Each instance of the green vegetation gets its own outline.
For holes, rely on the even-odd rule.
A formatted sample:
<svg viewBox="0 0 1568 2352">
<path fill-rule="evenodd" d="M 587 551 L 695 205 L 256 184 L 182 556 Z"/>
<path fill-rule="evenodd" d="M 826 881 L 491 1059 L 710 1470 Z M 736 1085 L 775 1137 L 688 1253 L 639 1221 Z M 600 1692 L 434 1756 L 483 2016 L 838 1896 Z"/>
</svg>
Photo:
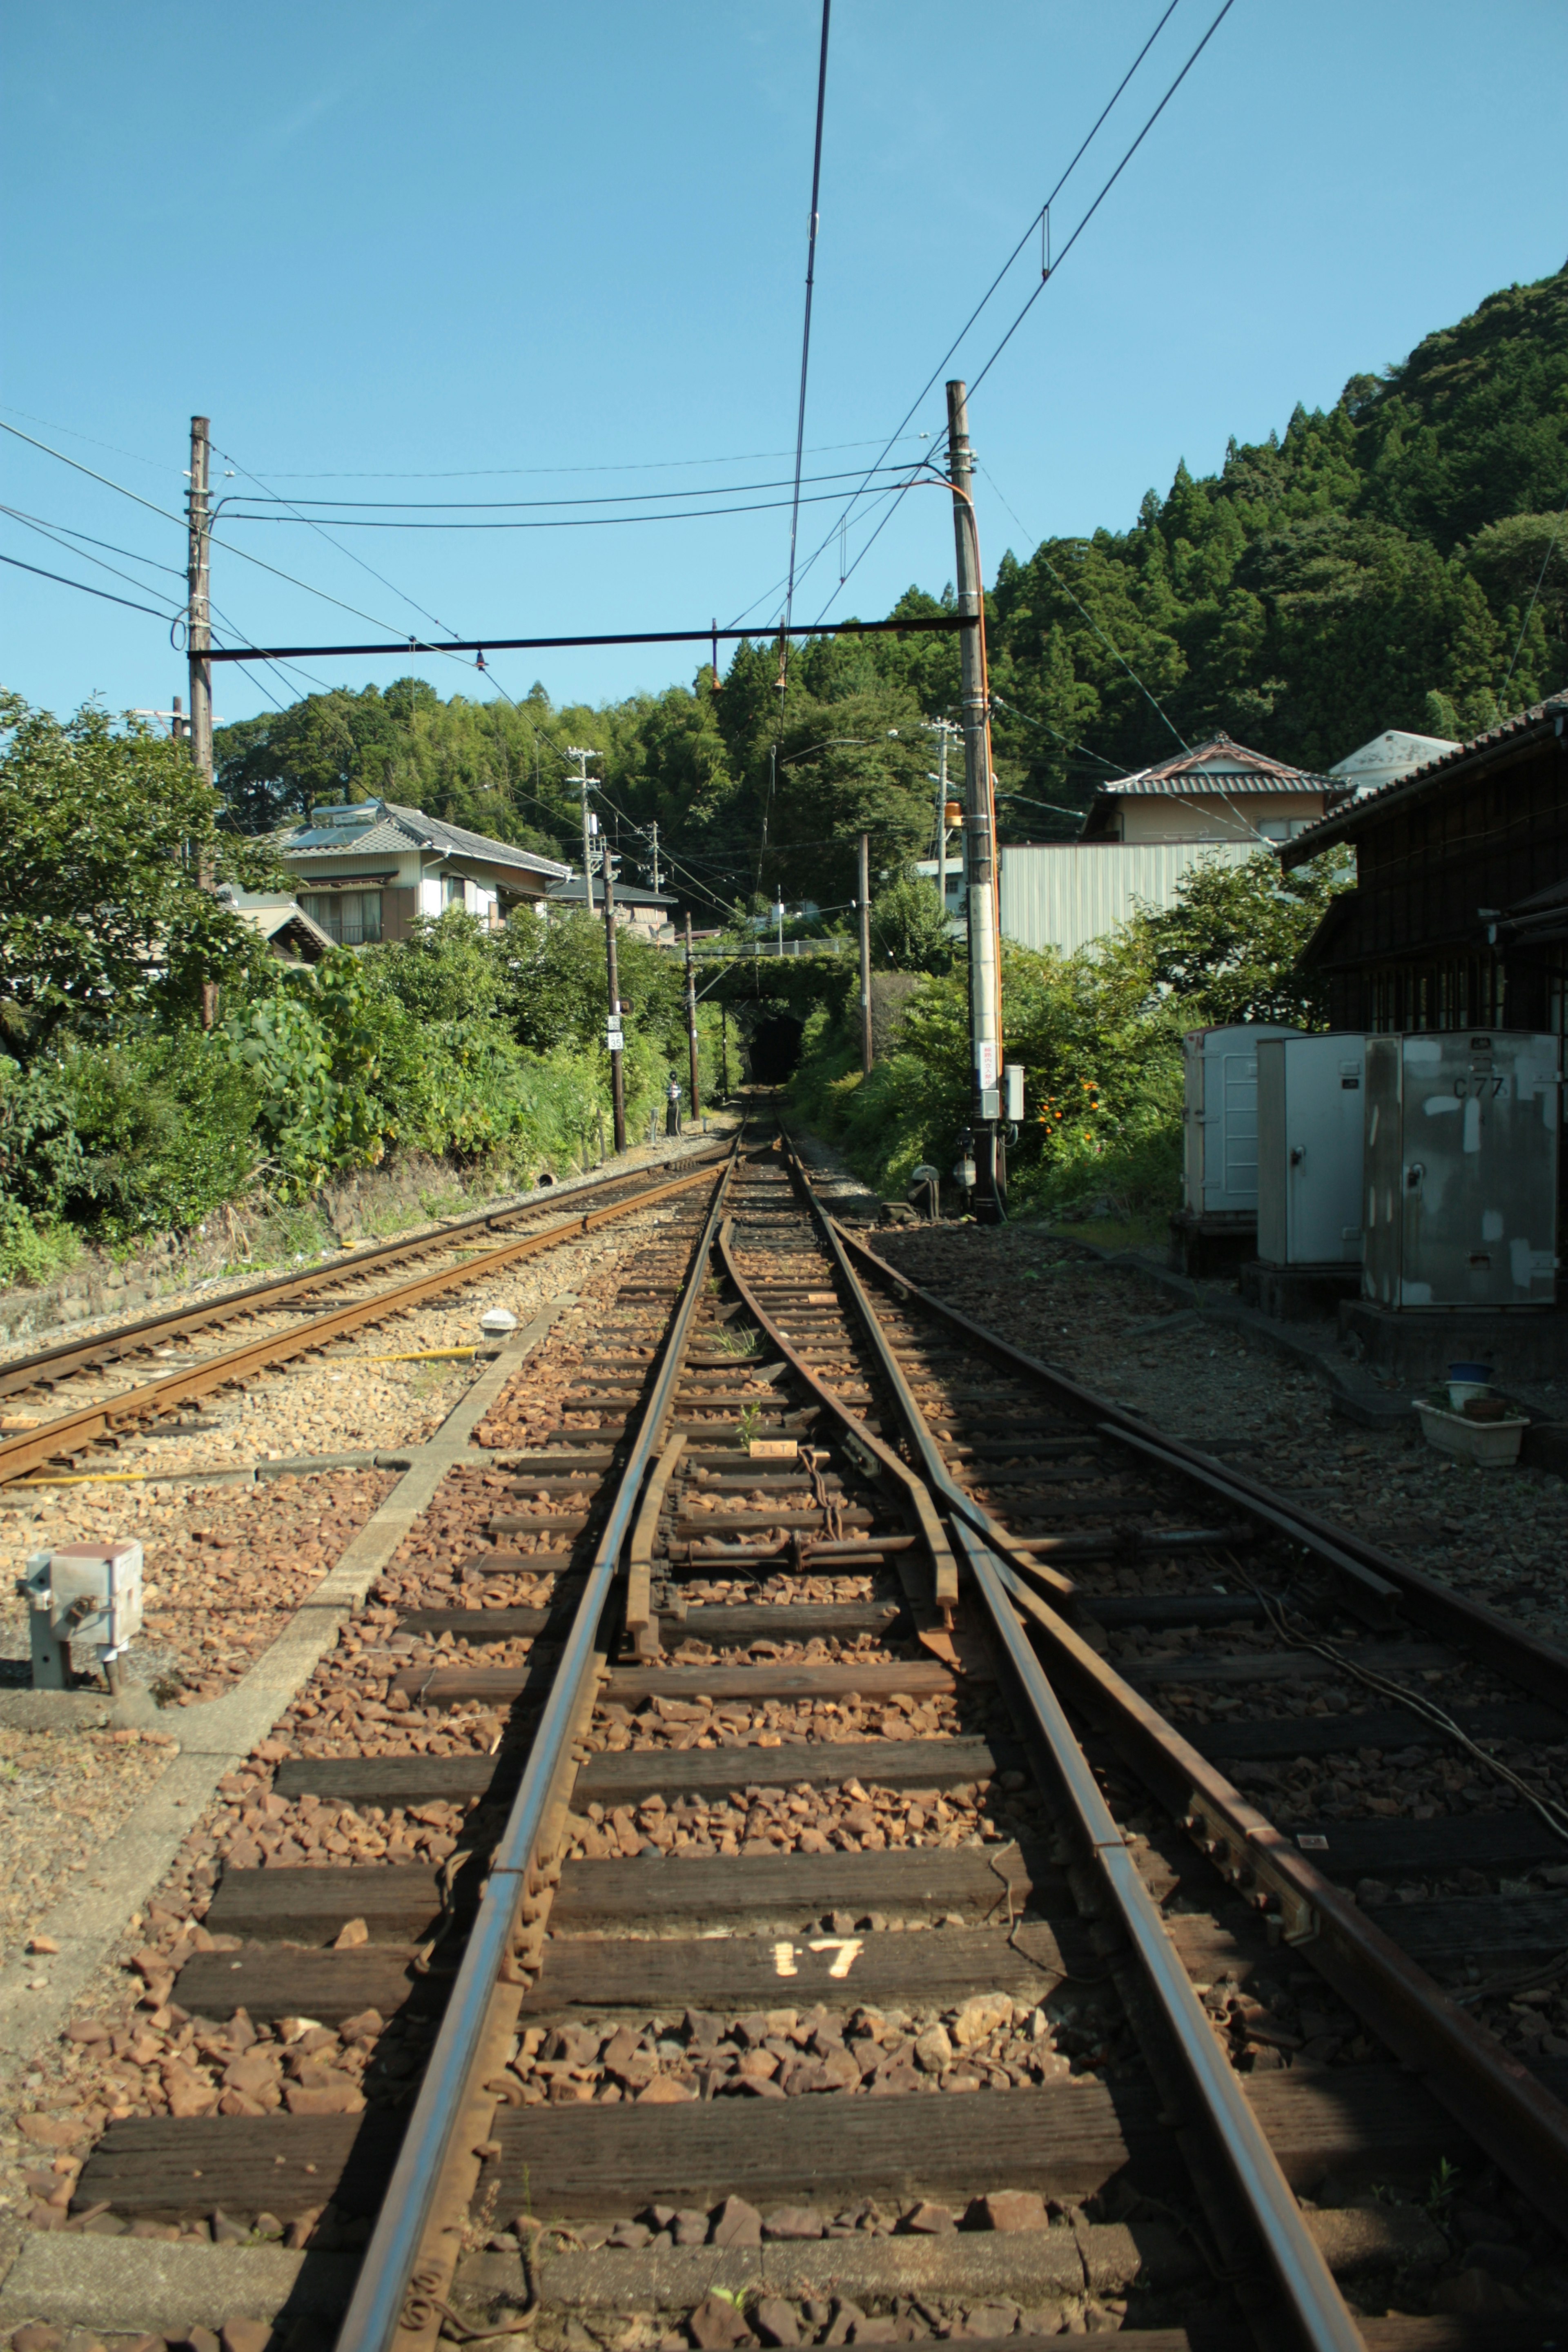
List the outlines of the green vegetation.
<svg viewBox="0 0 1568 2352">
<path fill-rule="evenodd" d="M 0 1281 L 42 1281 L 67 1263 L 84 1234 L 112 1246 L 192 1226 L 242 1195 L 303 1203 L 336 1172 L 375 1165 L 398 1149 L 520 1181 L 543 1163 L 590 1165 L 610 1115 L 610 1066 L 604 1042 L 604 932 L 585 913 L 519 918 L 496 932 L 453 908 L 405 940 L 356 954 L 338 949 L 311 969 L 286 969 L 204 884 L 207 875 L 268 879 L 268 855 L 216 831 L 217 799 L 202 787 L 184 750 L 89 708 L 65 725 L 10 697 L 0 707 L 0 811 L 16 854 L 0 877 Z M 643 940 L 622 941 L 627 1112 L 634 1134 L 661 1101 L 671 1066 L 686 1075 L 685 1018 L 679 972 Z M 706 1086 L 713 1086 L 715 1014 L 699 1015 Z M 216 991 L 216 1020 L 204 1026 L 204 990 Z"/>
<path fill-rule="evenodd" d="M 89 707 L 67 723 L 0 698 L 0 1278 L 37 1278 L 88 1233 L 116 1242 L 195 1220 L 244 1191 L 305 1202 L 330 1175 L 406 1150 L 518 1171 L 586 1154 L 609 1108 L 599 929 L 585 915 L 485 933 L 454 912 L 405 941 L 286 973 L 203 880 L 276 881 L 264 835 L 316 800 L 383 796 L 549 854 L 574 855 L 579 818 L 561 743 L 594 746 L 611 806 L 660 828 L 695 912 L 711 920 L 766 906 L 775 887 L 843 923 L 861 830 L 873 837 L 877 966 L 921 974 L 897 1050 L 863 1087 L 832 1009 L 814 1012 L 796 1103 L 889 1191 L 922 1156 L 948 1165 L 967 1084 L 963 988 L 931 893 L 909 869 L 930 846 L 931 719 L 957 704 L 954 638 L 814 640 L 791 651 L 784 695 L 776 645 L 742 642 L 723 675 L 594 709 L 554 707 L 540 684 L 517 706 L 439 695 L 419 679 L 323 694 L 218 731 L 216 800 L 204 791 L 182 749 Z M 988 609 L 1001 804 L 1062 834 L 1073 820 L 1028 811 L 1029 800 L 1081 808 L 1097 782 L 1222 729 L 1271 754 L 1321 769 L 1387 726 L 1461 736 L 1568 678 L 1568 273 L 1500 292 L 1381 375 L 1355 376 L 1329 413 L 1296 411 L 1284 432 L 1147 496 L 1131 526 L 1001 556 Z M 1170 915 L 1140 918 L 1092 957 L 1007 956 L 1007 1045 L 1036 1089 L 1014 1161 L 1016 1201 L 1155 1213 L 1173 1196 L 1178 1030 L 1203 1021 L 1311 1013 L 1291 963 L 1330 883 L 1278 875 L 1267 859 L 1232 875 L 1199 868 Z M 636 1132 L 686 1056 L 678 971 L 654 950 L 623 940 L 628 1108 Z M 952 600 L 910 587 L 894 615 L 936 614 Z M 791 976 L 803 1002 L 838 982 L 804 965 Z M 625 835 L 625 874 L 637 879 L 640 841 Z M 202 1027 L 203 990 L 216 987 L 216 1024 Z"/>
<path fill-rule="evenodd" d="M 1239 866 L 1203 860 L 1186 874 L 1170 910 L 1140 914 L 1094 950 L 1066 957 L 1004 946 L 1004 984 L 1009 1055 L 1027 1070 L 1026 1118 L 1008 1157 L 1012 1209 L 1094 1215 L 1147 1229 L 1178 1205 L 1183 1033 L 1189 1028 L 1252 1019 L 1321 1027 L 1323 1013 L 1296 960 L 1343 877 L 1324 859 L 1282 877 L 1273 855 L 1264 851 Z M 969 1106 L 968 976 L 964 967 L 922 979 L 909 1004 L 896 1050 L 862 1078 L 858 1041 L 825 1011 L 807 1023 L 805 1058 L 788 1096 L 795 1118 L 836 1143 L 859 1173 L 887 1197 L 900 1197 L 921 1160 L 948 1171 Z"/>
</svg>

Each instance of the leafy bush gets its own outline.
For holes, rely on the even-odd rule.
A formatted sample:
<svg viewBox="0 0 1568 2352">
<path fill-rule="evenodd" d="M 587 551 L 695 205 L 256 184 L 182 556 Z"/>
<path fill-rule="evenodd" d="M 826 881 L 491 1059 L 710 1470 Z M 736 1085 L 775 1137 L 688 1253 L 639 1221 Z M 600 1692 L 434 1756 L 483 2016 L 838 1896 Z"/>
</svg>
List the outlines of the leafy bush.
<svg viewBox="0 0 1568 2352">
<path fill-rule="evenodd" d="M 245 1189 L 256 1170 L 254 1092 L 245 1073 L 235 1066 L 218 1037 L 192 1030 L 177 1030 L 163 1035 L 128 1036 L 110 1045 L 73 1046 L 60 1058 L 59 1074 L 81 1156 L 79 1174 L 66 1188 L 62 1208 L 109 1240 L 186 1227 Z"/>
<path fill-rule="evenodd" d="M 1283 877 L 1270 852 L 1234 867 L 1202 861 L 1185 874 L 1169 909 L 1141 912 L 1095 949 L 1068 958 L 1003 943 L 1003 984 L 1007 1057 L 1026 1069 L 1026 1118 L 1008 1152 L 1011 1206 L 1083 1211 L 1104 1199 L 1114 1215 L 1147 1223 L 1178 1204 L 1183 1032 L 1194 1027 L 1253 1020 L 1321 1025 L 1321 1011 L 1298 958 L 1331 898 L 1346 880 L 1326 859 Z M 899 1050 L 861 1078 L 858 1050 L 825 1015 L 807 1024 L 805 1058 L 789 1094 L 796 1115 L 838 1142 L 857 1170 L 887 1194 L 901 1193 L 922 1158 L 946 1169 L 971 1109 L 968 974 L 961 970 L 922 978 L 907 1008 Z"/>
</svg>

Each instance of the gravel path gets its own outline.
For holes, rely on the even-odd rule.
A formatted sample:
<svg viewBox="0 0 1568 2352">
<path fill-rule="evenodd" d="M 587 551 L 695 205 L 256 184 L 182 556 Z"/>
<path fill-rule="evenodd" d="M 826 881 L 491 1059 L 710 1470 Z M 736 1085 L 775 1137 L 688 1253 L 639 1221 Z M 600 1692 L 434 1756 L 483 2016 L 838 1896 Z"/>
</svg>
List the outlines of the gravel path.
<svg viewBox="0 0 1568 2352">
<path fill-rule="evenodd" d="M 1568 1483 L 1527 1468 L 1489 1472 L 1454 1463 L 1426 1445 L 1415 1420 L 1369 1432 L 1334 1414 L 1328 1387 L 1311 1372 L 1241 1331 L 1205 1320 L 1146 1281 L 1026 1224 L 995 1232 L 972 1227 L 921 1228 L 878 1234 L 874 1245 L 886 1259 L 1016 1344 L 1168 1432 L 1200 1445 L 1407 1559 L 1414 1566 L 1495 1607 L 1540 1636 L 1568 1643 L 1568 1596 L 1560 1570 L 1568 1527 Z"/>
</svg>

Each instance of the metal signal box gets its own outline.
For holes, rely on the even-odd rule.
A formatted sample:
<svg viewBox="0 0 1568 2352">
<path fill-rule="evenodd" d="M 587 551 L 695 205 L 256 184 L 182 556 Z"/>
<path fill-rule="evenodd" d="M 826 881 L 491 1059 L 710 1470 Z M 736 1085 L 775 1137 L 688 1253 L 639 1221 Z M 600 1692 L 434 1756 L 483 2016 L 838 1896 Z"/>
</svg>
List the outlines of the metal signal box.
<svg viewBox="0 0 1568 2352">
<path fill-rule="evenodd" d="M 1184 1196 L 1185 1208 L 1194 1217 L 1231 1216 L 1251 1222 L 1258 1210 L 1258 1048 L 1264 1041 L 1299 1034 L 1283 1025 L 1245 1024 L 1189 1032 L 1184 1037 Z"/>
<path fill-rule="evenodd" d="M 1362 1254 L 1362 1200 L 1364 1151 L 1364 1038 L 1357 1033 L 1331 1033 L 1266 1039 L 1257 1050 L 1258 1163 L 1258 1254 L 1260 1260 L 1274 1265 L 1339 1265 L 1358 1264 Z"/>
<path fill-rule="evenodd" d="M 115 1685 L 117 1662 L 142 1623 L 142 1554 L 140 1541 L 73 1544 L 29 1556 L 26 1577 L 18 1580 L 17 1590 L 28 1603 L 34 1687 L 68 1688 L 71 1681 L 71 1643 L 79 1643 L 96 1650 L 100 1665 Z"/>
<path fill-rule="evenodd" d="M 1559 1041 L 1546 1034 L 1463 1031 L 1368 1037 L 1363 1296 L 1394 1308 L 1549 1307 L 1555 1301 L 1557 1169 L 1561 1112 Z"/>
</svg>

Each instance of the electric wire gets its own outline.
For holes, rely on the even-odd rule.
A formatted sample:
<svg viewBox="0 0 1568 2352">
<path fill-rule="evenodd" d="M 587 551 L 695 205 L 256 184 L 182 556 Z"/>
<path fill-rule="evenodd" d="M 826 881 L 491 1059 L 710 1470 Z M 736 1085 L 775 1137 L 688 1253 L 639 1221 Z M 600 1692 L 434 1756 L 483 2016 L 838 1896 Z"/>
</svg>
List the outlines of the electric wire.
<svg viewBox="0 0 1568 2352">
<path fill-rule="evenodd" d="M 268 490 L 259 476 L 242 467 L 250 479 L 258 482 L 270 501 L 284 507 L 301 519 L 304 505 L 333 509 L 325 519 L 331 521 L 338 510 L 378 509 L 410 512 L 499 511 L 652 503 L 695 496 L 719 498 L 794 487 L 794 477 L 730 485 L 616 494 L 608 496 L 521 499 L 337 499 L 312 496 L 297 502 Z M 842 482 L 864 478 L 858 467 L 801 478 L 806 485 Z M 900 471 L 901 465 L 869 470 Z"/>
<path fill-rule="evenodd" d="M 7 515 L 79 560 L 86 561 L 128 584 L 136 586 L 144 593 L 163 593 L 168 601 L 166 593 L 153 587 L 82 549 L 78 548 L 54 529 L 14 508 L 0 505 L 0 512 Z M 171 617 L 177 617 L 180 607 L 176 605 Z"/>
<path fill-rule="evenodd" d="M 450 623 L 436 615 L 348 548 L 333 538 L 320 522 L 303 515 L 297 507 L 290 509 L 302 523 L 306 523 L 331 546 L 409 604 L 421 616 L 453 636 L 459 633 Z M 227 452 L 218 451 L 226 462 L 244 473 L 265 491 L 267 487 L 260 478 Z M 243 516 L 235 520 L 247 520 Z"/>
<path fill-rule="evenodd" d="M 1518 639 L 1503 683 L 1504 690 L 1510 682 L 1522 649 L 1525 635 L 1552 559 L 1567 517 L 1560 516 L 1549 544 L 1521 624 Z"/>
<path fill-rule="evenodd" d="M 0 562 L 96 597 L 166 621 L 169 616 L 143 604 L 135 604 L 129 600 L 7 555 L 0 554 Z"/>
<path fill-rule="evenodd" d="M 793 499 L 789 542 L 788 578 L 784 610 L 785 634 L 781 642 L 780 701 L 787 689 L 788 627 L 792 621 L 806 405 L 811 322 L 819 216 L 820 181 L 828 56 L 831 0 L 823 0 L 805 300 Z"/>
<path fill-rule="evenodd" d="M 111 553 L 118 553 L 146 567 L 165 572 L 183 582 L 186 576 L 184 567 L 169 564 L 103 541 L 58 521 L 48 522 L 15 507 L 0 504 L 0 510 L 40 530 L 62 534 L 67 540 L 82 541 L 89 546 L 101 548 Z"/>
<path fill-rule="evenodd" d="M 1080 219 L 1047 275 L 1040 279 L 968 388 L 971 398 L 979 388 L 1049 281 L 1056 277 L 1069 254 L 1229 12 L 1236 0 L 1225 0 L 1208 27 Z"/>
<path fill-rule="evenodd" d="M 904 432 L 921 404 L 970 331 L 1060 194 L 1180 2 L 1171 0 L 1082 142 L 969 316 L 927 378 L 879 455 L 879 465 Z M 831 541 L 831 531 L 808 561 L 805 570 L 808 572 Z M 850 516 L 861 493 L 858 490 L 845 511 Z M 830 597 L 824 614 L 834 600 Z"/>
<path fill-rule="evenodd" d="M 266 470 L 272 479 L 416 479 L 420 480 L 516 478 L 563 478 L 571 475 L 697 468 L 703 466 L 770 461 L 792 457 L 792 449 L 756 451 L 681 460 L 629 461 L 579 467 L 465 468 L 441 471 L 427 469 L 369 469 L 321 472 L 301 472 L 268 467 Z M 860 440 L 831 445 L 816 445 L 804 454 L 816 456 L 879 445 L 878 436 Z"/>
<path fill-rule="evenodd" d="M 501 520 L 434 520 L 368 518 L 355 513 L 331 517 L 334 528 L 353 530 L 483 531 L 570 530 L 656 524 L 677 520 L 725 519 L 731 516 L 789 509 L 794 502 L 786 498 L 728 505 L 674 509 L 650 513 L 596 515 L 577 514 Z M 236 521 L 256 524 L 285 524 L 291 520 L 309 521 L 310 517 L 246 512 L 235 515 Z M 836 490 L 803 495 L 799 504 L 837 503 L 844 494 Z"/>
</svg>

